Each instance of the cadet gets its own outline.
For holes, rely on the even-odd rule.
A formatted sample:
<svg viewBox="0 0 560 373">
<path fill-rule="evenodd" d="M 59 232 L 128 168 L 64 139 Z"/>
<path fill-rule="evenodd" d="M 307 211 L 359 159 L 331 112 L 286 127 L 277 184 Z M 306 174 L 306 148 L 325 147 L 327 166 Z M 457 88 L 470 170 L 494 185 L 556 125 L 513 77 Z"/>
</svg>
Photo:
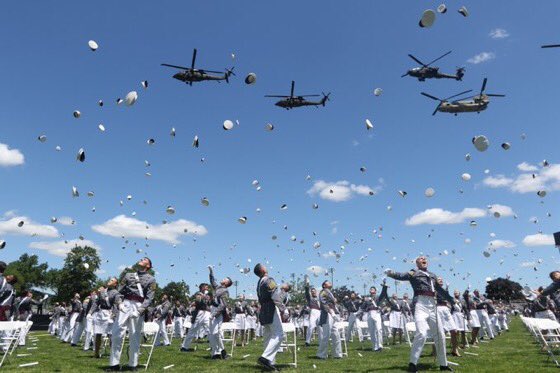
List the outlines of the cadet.
<svg viewBox="0 0 560 373">
<path fill-rule="evenodd" d="M 150 258 L 144 257 L 137 263 L 139 270 L 133 273 L 128 273 L 123 277 L 119 291 L 123 299 L 118 298 L 118 315 L 113 325 L 111 344 L 111 353 L 109 361 L 110 366 L 108 370 L 120 370 L 121 347 L 127 328 L 129 333 L 129 369 L 135 370 L 138 364 L 138 360 L 141 336 L 146 311 L 153 301 L 154 293 L 157 285 L 153 276 L 147 272 L 153 267 Z"/>
<path fill-rule="evenodd" d="M 202 330 L 207 334 L 209 329 L 210 315 L 209 309 L 210 305 L 210 299 L 208 295 L 208 291 L 209 285 L 204 283 L 199 285 L 199 291 L 194 296 L 194 305 L 195 309 L 191 317 L 191 327 L 188 331 L 183 343 L 180 351 L 184 352 L 191 351 L 190 347 L 192 340 L 198 336 Z"/>
<path fill-rule="evenodd" d="M 309 310 L 309 325 L 307 330 L 305 346 L 309 346 L 310 344 L 314 329 L 317 328 L 319 342 L 322 338 L 322 328 L 318 324 L 321 314 L 321 310 L 319 302 L 319 298 L 317 296 L 317 292 L 315 288 L 310 288 L 309 283 L 309 279 L 307 275 L 305 277 L 305 295 L 307 303 Z"/>
<path fill-rule="evenodd" d="M 381 304 L 387 297 L 387 287 L 384 281 L 383 283 L 381 295 L 377 296 L 377 289 L 373 285 L 370 289 L 370 296 L 366 299 L 362 305 L 361 310 L 367 313 L 367 322 L 372 344 L 372 350 L 378 352 L 382 351 L 383 345 L 382 327 L 383 327 L 381 315 Z"/>
<path fill-rule="evenodd" d="M 348 313 L 348 326 L 346 332 L 346 341 L 350 341 L 351 336 L 356 328 L 358 336 L 358 338 L 361 343 L 363 339 L 362 332 L 361 328 L 357 326 L 357 321 L 359 320 L 357 316 L 361 305 L 361 301 L 357 297 L 355 292 L 351 292 L 350 297 L 345 297 L 342 302 Z"/>
<path fill-rule="evenodd" d="M 484 296 L 480 294 L 478 290 L 474 290 L 473 295 L 474 300 L 476 304 L 476 312 L 480 321 L 481 325 L 483 325 L 487 335 L 490 339 L 494 339 L 494 334 L 491 322 L 487 310 L 488 305 Z"/>
<path fill-rule="evenodd" d="M 452 305 L 452 314 L 457 330 L 461 335 L 461 343 L 460 347 L 464 349 L 467 343 L 466 338 L 466 331 L 468 330 L 465 321 L 469 314 L 465 300 L 461 299 L 459 290 L 454 290 L 454 302 Z"/>
<path fill-rule="evenodd" d="M 336 305 L 337 301 L 331 291 L 332 285 L 329 281 L 324 281 L 322 285 L 322 289 L 319 295 L 319 300 L 321 308 L 321 312 L 319 324 L 322 328 L 322 336 L 317 353 L 317 357 L 320 359 L 327 359 L 328 351 L 329 339 L 332 339 L 332 354 L 334 358 L 341 358 L 342 356 L 341 342 L 340 338 L 339 331 L 335 324 L 339 320 L 338 311 Z"/>
<path fill-rule="evenodd" d="M 416 259 L 417 268 L 405 273 L 398 273 L 390 270 L 386 270 L 387 276 L 400 281 L 409 281 L 413 289 L 414 293 L 413 301 L 414 307 L 414 318 L 416 326 L 416 331 L 412 346 L 408 371 L 411 372 L 418 372 L 417 365 L 419 359 L 428 334 L 428 330 L 432 330 L 432 334 L 437 334 L 436 347 L 437 358 L 440 366 L 440 370 L 449 371 L 453 371 L 447 364 L 445 348 L 445 338 L 441 323 L 437 322 L 436 302 L 435 300 L 436 292 L 452 303 L 453 299 L 449 295 L 437 282 L 437 277 L 432 273 L 428 271 L 428 261 L 425 256 L 421 256 Z"/>
<path fill-rule="evenodd" d="M 161 345 L 161 339 L 163 339 L 163 346 L 169 346 L 170 342 L 167 334 L 166 323 L 169 312 L 171 307 L 171 303 L 168 298 L 167 294 L 163 294 L 162 299 L 162 303 L 155 308 L 154 315 L 154 321 L 158 324 L 159 328 L 158 333 L 156 337 L 156 341 L 155 345 L 157 346 Z"/>
<path fill-rule="evenodd" d="M 246 316 L 247 308 L 247 303 L 243 294 L 241 294 L 237 300 L 234 305 L 234 320 L 236 332 L 236 339 L 239 335 L 241 338 L 241 344 L 243 347 L 245 339 L 246 324 L 247 314 Z"/>
<path fill-rule="evenodd" d="M 103 287 L 99 287 L 99 295 L 96 301 L 96 307 L 93 313 L 94 322 L 93 323 L 93 332 L 95 336 L 94 343 L 94 356 L 97 358 L 101 358 L 101 353 L 100 353 L 103 335 L 106 335 L 110 333 L 111 329 L 110 330 L 111 321 L 118 312 L 116 304 L 120 302 L 119 298 L 121 297 L 120 293 L 116 289 L 118 282 L 117 278 L 111 277 L 107 283 L 107 288 Z"/>
<path fill-rule="evenodd" d="M 258 360 L 258 363 L 268 370 L 274 371 L 278 370 L 275 365 L 275 358 L 281 346 L 284 335 L 278 307 L 272 296 L 275 291 L 277 286 L 273 278 L 268 277 L 267 269 L 263 264 L 259 263 L 254 267 L 254 272 L 259 278 L 257 290 L 258 299 L 261 307 L 259 314 L 259 321 L 263 328 L 263 334 L 264 352 Z"/>
<path fill-rule="evenodd" d="M 174 337 L 183 338 L 184 336 L 184 320 L 186 313 L 184 306 L 177 300 L 172 310 L 173 322 Z"/>
<path fill-rule="evenodd" d="M 66 320 L 65 333 L 62 338 L 62 341 L 67 343 L 71 341 L 72 335 L 76 326 L 76 322 L 82 310 L 82 303 L 80 299 L 80 296 L 77 292 L 74 297 L 71 301 L 71 311 Z"/>
<path fill-rule="evenodd" d="M 73 347 L 77 346 L 77 345 L 80 340 L 84 330 L 86 327 L 86 321 L 87 323 L 86 315 L 90 308 L 92 304 L 90 297 L 86 297 L 83 303 L 75 323 L 74 330 L 72 334 L 71 341 L 71 346 Z"/>
<path fill-rule="evenodd" d="M 212 266 L 208 266 L 209 272 L 209 280 L 213 290 L 213 299 L 212 306 L 214 307 L 212 313 L 213 318 L 210 322 L 210 328 L 208 337 L 211 349 L 211 353 L 212 359 L 228 359 L 227 351 L 224 348 L 223 339 L 223 335 L 221 331 L 221 326 L 225 318 L 227 322 L 231 318 L 228 312 L 227 305 L 227 300 L 229 297 L 229 293 L 227 289 L 232 286 L 233 282 L 230 277 L 225 278 L 218 284 L 214 276 Z"/>
<path fill-rule="evenodd" d="M 398 298 L 397 294 L 393 294 L 391 298 L 388 298 L 388 302 L 391 310 L 389 316 L 389 324 L 391 328 L 391 332 L 393 337 L 393 344 L 396 344 L 396 337 L 398 333 L 399 339 L 399 343 L 402 343 L 403 326 L 405 322 L 403 311 L 403 303 Z"/>
<path fill-rule="evenodd" d="M 18 280 L 16 275 L 8 275 L 2 278 L 2 283 L 0 287 L 0 321 L 8 321 L 11 316 L 11 312 L 13 305 L 15 297 L 15 292 L 13 286 Z"/>
<path fill-rule="evenodd" d="M 90 349 L 94 334 L 93 327 L 94 319 L 93 315 L 97 310 L 97 302 L 98 294 L 95 290 L 90 293 L 90 301 L 86 309 L 85 315 L 86 319 L 85 334 L 84 346 L 83 348 L 85 352 Z"/>
</svg>

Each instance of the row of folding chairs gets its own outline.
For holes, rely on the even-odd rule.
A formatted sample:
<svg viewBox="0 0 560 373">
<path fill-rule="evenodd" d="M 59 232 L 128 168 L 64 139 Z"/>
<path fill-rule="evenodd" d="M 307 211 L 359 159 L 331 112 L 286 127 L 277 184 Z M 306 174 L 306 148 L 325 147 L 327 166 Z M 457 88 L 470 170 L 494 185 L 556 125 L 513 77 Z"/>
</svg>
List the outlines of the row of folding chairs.
<svg viewBox="0 0 560 373">
<path fill-rule="evenodd" d="M 13 353 L 20 343 L 20 339 L 27 335 L 33 323 L 32 321 L 4 321 L 0 323 L 0 345 L 1 349 L 0 351 L 2 355 L 0 362 L 0 367 L 4 366 L 3 365 Z"/>
<path fill-rule="evenodd" d="M 521 316 L 522 321 L 526 327 L 531 333 L 535 339 L 547 353 L 550 359 L 552 359 L 557 367 L 560 367 L 559 357 L 560 359 L 560 323 L 554 320 L 548 319 L 532 318 Z"/>
</svg>

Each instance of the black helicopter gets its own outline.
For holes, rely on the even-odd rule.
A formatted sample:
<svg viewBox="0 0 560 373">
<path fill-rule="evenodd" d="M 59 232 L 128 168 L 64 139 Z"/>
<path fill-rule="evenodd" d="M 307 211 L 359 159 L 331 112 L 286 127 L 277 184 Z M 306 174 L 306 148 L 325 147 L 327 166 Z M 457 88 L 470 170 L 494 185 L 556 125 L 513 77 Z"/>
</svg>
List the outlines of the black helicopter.
<svg viewBox="0 0 560 373">
<path fill-rule="evenodd" d="M 225 73 L 222 75 L 212 75 L 208 73 L 216 74 L 220 74 L 223 72 L 201 69 L 194 69 L 197 52 L 196 47 L 193 52 L 191 67 L 186 67 L 174 65 L 166 64 L 162 64 L 160 65 L 165 66 L 185 70 L 180 72 L 173 75 L 173 78 L 179 80 L 188 84 L 192 86 L 193 82 L 210 81 L 220 81 L 224 80 L 229 84 L 229 77 L 236 74 L 233 72 L 234 66 L 230 69 L 225 69 Z"/>
<path fill-rule="evenodd" d="M 400 77 L 411 76 L 416 78 L 420 81 L 424 81 L 427 79 L 433 79 L 431 78 L 439 79 L 443 78 L 454 79 L 458 81 L 461 81 L 464 75 L 465 69 L 463 68 L 457 68 L 455 75 L 442 73 L 439 72 L 439 67 L 430 67 L 432 64 L 451 53 L 450 51 L 439 57 L 427 64 L 425 64 L 418 59 L 414 56 L 410 54 L 407 55 L 416 62 L 423 66 L 419 67 L 416 67 L 407 71 L 408 72 L 404 74 Z"/>
<path fill-rule="evenodd" d="M 321 96 L 316 94 L 312 95 L 302 95 L 294 96 L 294 91 L 295 83 L 296 82 L 292 81 L 291 86 L 291 91 L 289 96 L 283 95 L 267 95 L 264 97 L 270 97 L 283 98 L 283 99 L 275 103 L 275 105 L 288 110 L 293 108 L 305 106 L 313 106 L 317 107 L 321 105 L 325 106 L 327 100 L 329 100 L 330 93 L 326 94 L 322 93 L 323 96 L 321 100 L 315 102 L 306 100 L 305 97 L 319 97 Z"/>
</svg>

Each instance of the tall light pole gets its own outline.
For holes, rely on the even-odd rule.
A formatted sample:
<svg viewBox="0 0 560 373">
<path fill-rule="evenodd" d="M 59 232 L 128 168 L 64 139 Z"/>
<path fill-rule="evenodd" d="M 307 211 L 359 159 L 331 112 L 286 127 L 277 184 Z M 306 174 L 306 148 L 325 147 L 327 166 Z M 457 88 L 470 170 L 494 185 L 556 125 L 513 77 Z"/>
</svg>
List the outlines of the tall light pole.
<svg viewBox="0 0 560 373">
<path fill-rule="evenodd" d="M 237 300 L 238 294 L 238 281 L 236 281 L 238 280 L 234 281 L 235 291 L 235 296 Z"/>
<path fill-rule="evenodd" d="M 333 286 L 334 288 L 334 269 L 332 266 L 329 270 L 331 275 L 331 283 Z"/>
</svg>

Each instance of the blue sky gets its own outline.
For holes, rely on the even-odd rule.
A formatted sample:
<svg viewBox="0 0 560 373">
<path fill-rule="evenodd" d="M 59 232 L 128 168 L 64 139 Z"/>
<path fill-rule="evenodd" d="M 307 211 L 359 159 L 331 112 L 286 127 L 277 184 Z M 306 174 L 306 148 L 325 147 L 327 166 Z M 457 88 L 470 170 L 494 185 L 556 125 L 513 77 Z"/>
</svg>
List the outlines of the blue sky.
<svg viewBox="0 0 560 373">
<path fill-rule="evenodd" d="M 549 0 L 531 8 L 517 2 L 465 2 L 471 16 L 464 18 L 455 11 L 463 4 L 453 3 L 429 30 L 417 27 L 421 12 L 440 3 L 319 1 L 268 3 L 249 1 L 237 4 L 220 0 L 195 7 L 184 2 L 129 3 L 59 3 L 56 8 L 44 3 L 5 5 L 1 17 L 2 78 L 0 152 L 1 208 L 0 238 L 7 242 L 2 259 L 11 261 L 28 251 L 56 268 L 63 263 L 64 240 L 77 240 L 79 235 L 99 248 L 104 261 L 101 276 L 109 276 L 146 253 L 153 258 L 160 283 L 182 279 L 192 285 L 206 280 L 207 264 L 215 264 L 219 275 L 229 275 L 240 281 L 239 291 L 252 292 L 256 282 L 252 273 L 243 276 L 238 270 L 267 260 L 276 279 L 317 271 L 316 285 L 325 278 L 320 268 L 335 268 L 335 283 L 362 289 L 387 267 L 405 271 L 413 266 L 409 261 L 422 252 L 433 257 L 432 268 L 454 287 L 482 287 L 486 277 L 506 276 L 532 286 L 548 283 L 547 273 L 558 266 L 558 255 L 549 235 L 558 229 L 560 176 L 556 101 L 560 50 L 541 50 L 540 44 L 560 43 L 556 19 L 560 5 Z M 488 110 L 480 114 L 430 116 L 436 103 L 420 95 L 421 90 L 443 98 L 467 89 L 479 90 L 483 77 L 489 77 L 487 92 L 508 94 L 492 101 Z M 234 65 L 237 75 L 229 85 L 206 81 L 190 87 L 170 78 L 176 71 L 159 66 L 162 62 L 189 66 L 193 48 L 198 48 L 197 67 L 221 70 Z M 453 53 L 438 63 L 442 71 L 453 72 L 458 65 L 467 67 L 463 83 L 449 80 L 420 82 L 399 76 L 416 65 L 407 56 L 408 52 L 427 62 L 452 49 Z M 290 80 L 296 80 L 296 94 L 333 92 L 327 107 L 284 111 L 263 95 L 289 93 Z M 477 152 L 470 140 L 476 135 L 486 135 L 492 144 L 486 152 Z M 114 102 L 135 89 L 140 97 L 131 108 Z M 258 75 L 256 85 L 246 86 L 242 78 L 251 71 Z M 221 124 L 227 119 L 240 121 L 232 131 L 224 131 Z M 86 149 L 86 162 L 75 161 L 79 148 Z M 91 53 L 86 42 L 96 39 L 100 49 Z M 482 253 L 491 246 L 500 246 L 487 259 Z M 201 139 L 198 150 L 190 146 L 195 134 Z M 424 189 L 435 188 L 435 197 L 425 198 Z M 71 186 L 77 186 L 81 197 L 71 198 Z M 365 118 L 372 120 L 375 129 L 366 131 Z M 202 196 L 211 200 L 208 208 L 199 203 Z M 508 152 L 499 147 L 504 141 L 512 144 Z M 245 226 L 237 222 L 240 215 L 249 218 Z M 537 189 L 549 192 L 544 199 L 536 195 Z M 460 179 L 463 172 L 472 176 L 468 183 Z M 150 81 L 147 91 L 140 86 L 142 79 Z M 372 95 L 376 87 L 384 89 L 380 97 Z M 175 215 L 165 213 L 168 205 L 175 207 Z M 72 117 L 74 109 L 83 113 L 79 120 Z M 476 57 L 487 60 L 476 64 L 467 61 Z M 491 215 L 497 209 L 503 213 L 499 220 Z M 176 138 L 168 136 L 172 126 L 176 128 Z M 268 122 L 276 127 L 270 132 L 264 129 Z M 64 216 L 76 222 L 66 226 Z M 258 179 L 260 192 L 251 184 Z M 36 138 L 46 134 L 44 144 Z M 545 158 L 551 166 L 540 166 Z"/>
</svg>

